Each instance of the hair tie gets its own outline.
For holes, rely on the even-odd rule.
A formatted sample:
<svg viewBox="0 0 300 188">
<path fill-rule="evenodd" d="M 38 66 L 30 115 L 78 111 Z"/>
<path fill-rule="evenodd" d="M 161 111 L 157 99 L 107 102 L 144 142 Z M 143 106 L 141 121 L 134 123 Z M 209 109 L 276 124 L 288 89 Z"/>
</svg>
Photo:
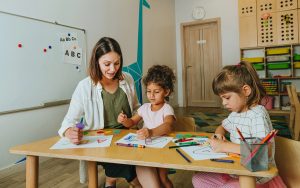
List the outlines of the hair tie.
<svg viewBox="0 0 300 188">
<path fill-rule="evenodd" d="M 236 65 L 239 69 L 241 66 L 241 64 L 239 63 Z"/>
</svg>

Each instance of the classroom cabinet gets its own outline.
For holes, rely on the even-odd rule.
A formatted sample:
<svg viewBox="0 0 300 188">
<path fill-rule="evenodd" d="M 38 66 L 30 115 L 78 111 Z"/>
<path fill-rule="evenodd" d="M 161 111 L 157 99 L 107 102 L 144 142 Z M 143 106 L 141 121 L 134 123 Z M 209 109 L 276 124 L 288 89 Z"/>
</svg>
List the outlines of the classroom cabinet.
<svg viewBox="0 0 300 188">
<path fill-rule="evenodd" d="M 297 9 L 299 5 L 299 0 L 239 0 L 239 18 L 240 40 L 240 48 L 255 47 L 263 47 L 268 46 L 279 45 L 294 44 L 299 43 L 299 27 L 298 20 L 300 20 L 300 9 Z"/>
<path fill-rule="evenodd" d="M 264 47 L 250 48 L 241 48 L 241 58 L 242 60 L 250 62 L 256 70 L 266 91 L 268 95 L 272 96 L 275 100 L 274 101 L 275 105 L 274 106 L 282 110 L 288 109 L 288 105 L 289 101 L 286 89 L 286 85 L 294 84 L 298 88 L 300 88 L 300 44 L 296 44 L 292 45 L 285 45 Z"/>
</svg>

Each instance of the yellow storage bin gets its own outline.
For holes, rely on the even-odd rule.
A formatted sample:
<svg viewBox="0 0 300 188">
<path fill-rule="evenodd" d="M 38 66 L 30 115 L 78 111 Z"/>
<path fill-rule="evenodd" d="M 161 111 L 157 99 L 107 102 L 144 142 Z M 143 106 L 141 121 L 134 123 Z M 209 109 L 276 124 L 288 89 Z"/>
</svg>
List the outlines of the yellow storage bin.
<svg viewBox="0 0 300 188">
<path fill-rule="evenodd" d="M 253 57 L 251 58 L 242 58 L 243 61 L 246 61 L 250 63 L 260 63 L 264 62 L 264 58 L 262 57 Z"/>
<path fill-rule="evenodd" d="M 267 49 L 267 55 L 271 55 L 282 54 L 288 54 L 290 52 L 290 48 L 274 48 L 270 49 Z"/>
<path fill-rule="evenodd" d="M 300 69 L 300 62 L 294 62 L 294 68 L 299 69 Z"/>
</svg>

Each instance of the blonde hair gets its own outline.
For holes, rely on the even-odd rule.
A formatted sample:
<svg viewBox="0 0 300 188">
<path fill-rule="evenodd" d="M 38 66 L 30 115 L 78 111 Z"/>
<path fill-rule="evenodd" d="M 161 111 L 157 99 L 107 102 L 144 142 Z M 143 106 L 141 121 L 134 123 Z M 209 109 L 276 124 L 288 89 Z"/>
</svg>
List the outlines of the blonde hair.
<svg viewBox="0 0 300 188">
<path fill-rule="evenodd" d="M 247 85 L 251 88 L 251 92 L 247 99 L 246 103 L 248 107 L 250 107 L 255 104 L 259 104 L 264 96 L 266 96 L 266 93 L 262 85 L 256 72 L 252 66 L 252 65 L 247 62 L 242 61 L 237 65 L 229 65 L 224 67 L 221 71 L 214 79 L 212 85 L 212 87 L 214 94 L 219 95 L 228 92 L 234 92 L 238 94 L 241 94 L 243 85 Z"/>
</svg>

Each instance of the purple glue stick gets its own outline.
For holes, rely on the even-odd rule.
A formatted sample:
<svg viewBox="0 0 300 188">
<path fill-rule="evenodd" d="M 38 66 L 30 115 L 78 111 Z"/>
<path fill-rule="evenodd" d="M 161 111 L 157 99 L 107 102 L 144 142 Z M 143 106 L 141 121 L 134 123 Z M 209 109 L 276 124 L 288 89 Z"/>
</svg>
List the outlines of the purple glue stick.
<svg viewBox="0 0 300 188">
<path fill-rule="evenodd" d="M 85 125 L 83 123 L 83 119 L 82 117 L 80 123 L 78 123 L 77 122 L 76 127 L 82 130 L 83 128 L 84 130 Z"/>
</svg>

